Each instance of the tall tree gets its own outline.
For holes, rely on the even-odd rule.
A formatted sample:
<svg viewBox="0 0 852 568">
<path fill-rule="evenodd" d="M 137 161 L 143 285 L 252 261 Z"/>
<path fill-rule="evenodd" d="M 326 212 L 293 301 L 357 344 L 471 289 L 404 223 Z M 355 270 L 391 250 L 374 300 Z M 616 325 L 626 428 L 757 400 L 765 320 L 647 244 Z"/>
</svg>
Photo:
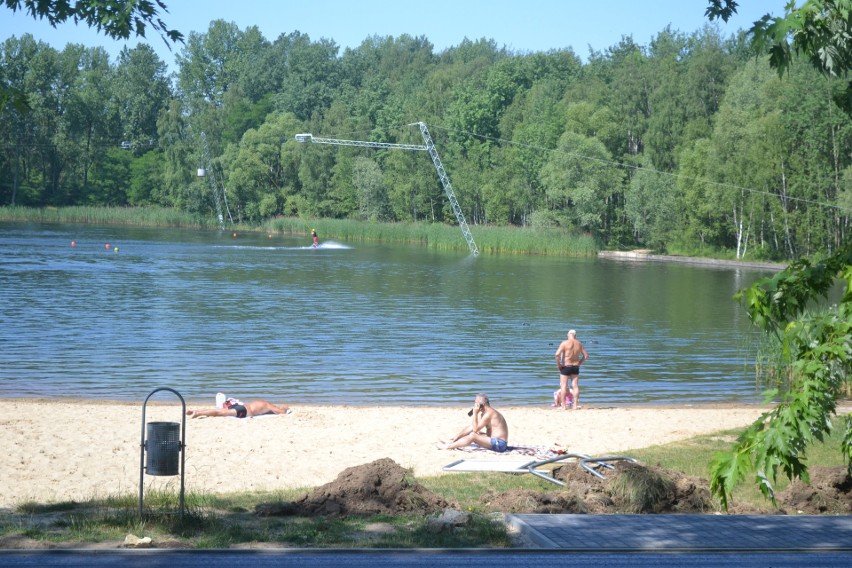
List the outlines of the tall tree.
<svg viewBox="0 0 852 568">
<path fill-rule="evenodd" d="M 54 203 L 62 205 L 73 204 L 77 199 L 97 204 L 97 198 L 89 195 L 90 175 L 108 148 L 119 148 L 118 135 L 113 132 L 109 118 L 109 98 L 112 69 L 106 51 L 101 47 L 89 48 L 76 44 L 68 44 L 59 57 L 61 86 L 58 93 L 58 102 L 61 106 L 59 129 L 54 133 L 53 138 L 64 165 L 63 175 L 55 187 Z"/>
<path fill-rule="evenodd" d="M 282 35 L 273 43 L 273 48 L 280 53 L 279 60 L 284 70 L 280 88 L 275 98 L 275 109 L 281 112 L 292 112 L 299 120 L 307 120 L 313 117 L 314 113 L 329 106 L 340 80 L 340 63 L 337 57 L 338 47 L 332 40 L 322 39 L 318 42 L 312 42 L 307 34 L 295 32 L 288 35 Z"/>
<path fill-rule="evenodd" d="M 779 476 L 808 480 L 806 453 L 809 446 L 822 439 L 831 428 L 838 398 L 848 388 L 852 361 L 852 244 L 848 243 L 816 264 L 802 259 L 774 277 L 763 280 L 738 294 L 753 321 L 780 341 L 782 358 L 778 363 L 781 372 L 792 376 L 792 382 L 779 404 L 752 424 L 740 437 L 731 451 L 717 455 L 711 469 L 711 489 L 727 508 L 733 488 L 753 472 L 755 484 L 774 501 L 774 486 Z M 848 0 L 809 0 L 798 9 L 792 1 L 787 5 L 785 16 L 774 19 L 767 15 L 753 27 L 754 43 L 770 51 L 770 64 L 782 73 L 790 66 L 793 50 L 803 54 L 817 70 L 829 75 L 846 76 L 852 68 L 852 45 L 848 41 L 852 27 L 852 3 Z M 848 473 L 852 476 L 852 414 L 845 416 L 845 432 L 842 438 L 841 450 L 846 460 Z M 835 307 L 810 310 L 838 281 L 844 284 L 842 299 Z M 707 16 L 727 18 L 737 10 L 735 0 L 710 0 Z M 835 100 L 848 114 L 852 114 L 852 82 Z"/>
<path fill-rule="evenodd" d="M 206 33 L 191 32 L 186 45 L 176 57 L 179 70 L 177 83 L 181 94 L 188 106 L 193 111 L 205 104 L 222 105 L 225 93 L 237 82 L 237 61 L 242 33 L 234 23 L 228 23 L 222 20 L 214 20 L 210 24 Z"/>
<path fill-rule="evenodd" d="M 667 245 L 684 226 L 683 203 L 674 175 L 658 171 L 649 165 L 637 170 L 632 176 L 625 197 L 625 215 L 631 220 L 635 240 L 658 250 L 666 250 Z"/>
<path fill-rule="evenodd" d="M 53 0 L 48 2 L 41 0 L 2 0 L 2 4 L 14 12 L 24 11 L 35 19 L 45 19 L 54 27 L 67 21 L 81 22 L 114 39 L 127 39 L 132 35 L 145 38 L 148 27 L 156 31 L 171 50 L 171 44 L 183 42 L 183 34 L 175 29 L 168 29 L 166 22 L 160 17 L 160 11 L 168 12 L 166 4 L 161 0 L 67 0 Z M 0 83 L 0 107 L 10 100 L 22 111 L 28 107 L 28 100 L 24 92 Z"/>
<path fill-rule="evenodd" d="M 551 209 L 564 218 L 567 226 L 602 234 L 608 226 L 610 208 L 617 193 L 620 193 L 623 172 L 620 168 L 614 167 L 610 156 L 600 141 L 567 131 L 560 140 L 558 147 L 542 170 L 542 177 Z"/>
<path fill-rule="evenodd" d="M 293 183 L 296 177 L 297 163 L 293 133 L 298 130 L 298 123 L 292 114 L 278 113 L 272 115 L 258 129 L 249 129 L 243 136 L 239 145 L 231 145 L 224 159 L 224 165 L 229 174 L 228 179 L 229 203 L 239 219 L 256 222 L 261 219 L 281 214 L 284 210 L 284 205 L 295 190 Z"/>
<path fill-rule="evenodd" d="M 723 232 L 718 236 L 717 246 L 736 249 L 737 258 L 744 258 L 756 226 L 759 213 L 759 198 L 755 192 L 757 188 L 766 191 L 774 182 L 773 169 L 766 159 L 768 148 L 777 145 L 784 146 L 785 141 L 778 131 L 768 132 L 772 125 L 771 116 L 774 110 L 766 100 L 767 83 L 777 80 L 766 66 L 754 61 L 748 64 L 732 81 L 719 112 L 712 137 L 713 151 L 710 164 L 710 179 L 716 183 L 709 187 L 709 196 L 726 221 Z"/>
<path fill-rule="evenodd" d="M 146 44 L 141 44 L 131 49 L 124 48 L 119 55 L 117 64 L 111 82 L 112 104 L 116 111 L 119 131 L 123 145 L 130 147 L 135 155 L 140 155 L 157 145 L 157 119 L 161 111 L 165 109 L 171 96 L 171 90 L 165 63 L 161 61 L 151 47 Z"/>
<path fill-rule="evenodd" d="M 3 202 L 11 204 L 37 205 L 41 203 L 45 183 L 49 176 L 47 168 L 52 152 L 50 136 L 56 129 L 57 116 L 53 102 L 55 95 L 53 88 L 57 72 L 57 52 L 42 42 L 37 43 L 29 33 L 18 39 L 13 37 L 5 41 L 0 52 L 0 71 L 4 84 L 22 95 L 26 93 L 31 100 L 24 109 L 8 97 L 0 107 L 0 132 L 7 145 L 0 154 L 0 171 L 5 172 L 0 178 L 0 194 Z"/>
</svg>

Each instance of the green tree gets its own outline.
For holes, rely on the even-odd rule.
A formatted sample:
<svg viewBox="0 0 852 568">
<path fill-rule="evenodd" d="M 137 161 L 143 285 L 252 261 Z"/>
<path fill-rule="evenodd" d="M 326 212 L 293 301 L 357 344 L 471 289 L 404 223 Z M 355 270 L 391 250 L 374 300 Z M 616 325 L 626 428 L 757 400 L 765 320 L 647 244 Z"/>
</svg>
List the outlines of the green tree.
<svg viewBox="0 0 852 568">
<path fill-rule="evenodd" d="M 196 179 L 197 168 L 203 167 L 200 161 L 197 138 L 190 131 L 182 106 L 177 99 L 173 99 L 160 115 L 157 124 L 158 139 L 163 152 L 161 179 L 162 184 L 158 192 L 152 193 L 155 203 L 190 211 L 199 211 L 200 182 Z"/>
<path fill-rule="evenodd" d="M 383 169 L 385 184 L 388 189 L 388 197 L 393 219 L 409 221 L 437 221 L 436 210 L 440 210 L 445 199 L 440 183 L 435 183 L 438 178 L 429 156 L 424 152 L 402 151 L 392 151 L 385 156 Z"/>
<path fill-rule="evenodd" d="M 833 97 L 846 87 L 841 80 L 822 76 L 808 65 L 796 65 L 772 93 L 772 101 L 777 110 L 777 129 L 784 132 L 789 144 L 781 155 L 767 155 L 775 164 L 783 164 L 785 169 L 783 178 L 779 176 L 778 186 L 795 201 L 785 207 L 784 214 L 789 221 L 797 252 L 806 256 L 837 248 L 844 243 L 849 213 L 830 206 L 836 204 L 839 195 L 843 190 L 843 170 L 850 165 L 852 157 L 852 117 L 840 111 L 832 101 Z"/>
<path fill-rule="evenodd" d="M 810 445 L 823 439 L 832 427 L 832 418 L 836 413 L 838 399 L 849 386 L 852 367 L 852 242 L 832 255 L 815 263 L 802 259 L 771 278 L 764 279 L 737 294 L 754 323 L 779 340 L 782 348 L 779 372 L 790 376 L 791 384 L 772 410 L 764 414 L 742 433 L 731 451 L 717 454 L 711 468 L 711 489 L 727 508 L 733 488 L 751 473 L 760 490 L 774 502 L 774 487 L 780 474 L 808 482 L 807 450 Z M 847 415 L 841 451 L 852 475 L 852 415 Z M 838 281 L 843 285 L 842 299 L 835 307 L 813 310 L 810 306 L 825 300 Z M 773 398 L 779 394 L 771 390 L 767 398 Z"/>
<path fill-rule="evenodd" d="M 238 58 L 240 43 L 243 33 L 234 23 L 228 23 L 221 20 L 214 20 L 210 24 L 206 33 L 191 32 L 185 47 L 176 57 L 179 70 L 177 74 L 177 84 L 183 98 L 190 109 L 194 111 L 208 103 L 218 106 L 223 104 L 224 94 L 238 82 Z"/>
<path fill-rule="evenodd" d="M 354 161 L 352 172 L 353 181 L 358 197 L 358 206 L 359 216 L 363 219 L 371 221 L 382 221 L 387 220 L 387 188 L 384 183 L 381 170 L 373 159 L 358 156 Z"/>
<path fill-rule="evenodd" d="M 753 45 L 757 51 L 769 54 L 770 66 L 783 76 L 793 64 L 797 55 L 803 55 L 815 69 L 830 77 L 847 77 L 852 69 L 852 43 L 848 40 L 852 32 L 852 0 L 806 0 L 798 8 L 792 0 L 785 7 L 785 14 L 781 16 L 764 15 L 760 20 L 756 21 L 750 31 Z M 735 11 L 738 3 L 734 0 L 710 0 L 705 14 L 711 19 L 721 18 L 726 22 Z M 852 81 L 848 81 L 844 89 L 835 96 L 834 101 L 846 112 L 852 114 Z"/>
<path fill-rule="evenodd" d="M 681 231 L 684 225 L 683 212 L 684 208 L 674 176 L 658 171 L 651 167 L 643 167 L 633 173 L 625 198 L 625 215 L 631 220 L 636 242 L 644 243 L 660 251 L 666 251 L 666 245 L 676 233 Z"/>
<path fill-rule="evenodd" d="M 719 32 L 708 25 L 698 32 L 690 36 L 687 43 L 688 56 L 685 61 L 686 68 L 683 72 L 678 101 L 683 105 L 686 122 L 683 132 L 683 138 L 680 149 L 697 139 L 710 136 L 714 117 L 720 106 L 731 75 L 741 63 L 737 50 L 739 45 L 736 41 L 725 42 Z"/>
<path fill-rule="evenodd" d="M 726 230 L 726 212 L 722 211 L 715 200 L 714 184 L 710 180 L 710 164 L 715 162 L 713 145 L 709 139 L 699 139 L 680 152 L 679 161 L 680 167 L 677 179 L 677 184 L 683 199 L 683 206 L 684 225 L 681 231 L 673 234 L 667 244 L 673 244 L 686 249 L 697 246 L 701 249 L 711 249 L 717 246 Z"/>
<path fill-rule="evenodd" d="M 239 219 L 257 221 L 262 218 L 281 214 L 288 197 L 295 192 L 294 182 L 296 177 L 297 163 L 293 133 L 298 130 L 299 124 L 291 113 L 275 113 L 257 129 L 249 129 L 243 136 L 239 145 L 231 145 L 223 160 L 224 167 L 229 173 L 228 178 L 229 204 Z"/>
<path fill-rule="evenodd" d="M 337 57 L 338 47 L 332 40 L 322 39 L 318 42 L 312 42 L 307 34 L 294 32 L 286 36 L 281 36 L 273 43 L 273 48 L 281 53 L 280 64 L 284 66 L 284 74 L 279 91 L 274 98 L 275 110 L 294 114 L 298 119 L 306 121 L 312 118 L 315 112 L 329 107 L 333 99 L 340 80 L 340 63 Z"/>
<path fill-rule="evenodd" d="M 40 0 L 2 0 L 2 4 L 14 12 L 23 10 L 35 19 L 45 19 L 54 27 L 69 20 L 83 23 L 114 39 L 127 39 L 132 35 L 145 38 L 148 26 L 159 34 L 167 46 L 171 49 L 171 44 L 183 41 L 183 35 L 177 30 L 169 29 L 160 15 L 160 11 L 168 12 L 166 4 L 160 0 L 59 0 L 46 1 Z M 29 108 L 29 102 L 25 92 L 0 82 L 0 107 L 11 101 L 21 113 Z"/>
<path fill-rule="evenodd" d="M 550 153 L 544 150 L 554 148 L 566 127 L 563 78 L 545 76 L 534 82 L 530 88 L 516 96 L 500 121 L 500 138 L 512 140 L 513 145 L 495 150 L 494 162 L 496 170 L 491 178 L 495 181 L 485 195 L 488 221 L 493 223 L 528 224 L 530 215 L 538 208 L 544 207 L 545 191 L 539 174 Z M 592 136 L 598 134 L 581 128 L 580 133 Z M 553 54 L 560 61 L 563 54 Z M 584 111 L 593 112 L 590 105 Z"/>
<path fill-rule="evenodd" d="M 650 83 L 649 102 L 649 111 L 645 136 L 645 154 L 656 169 L 670 172 L 675 169 L 675 149 L 680 143 L 684 129 L 688 121 L 686 115 L 687 110 L 683 98 L 683 76 L 686 70 L 685 60 L 689 57 L 686 35 L 674 32 L 668 27 L 652 39 L 647 62 L 648 71 L 646 80 Z"/>
<path fill-rule="evenodd" d="M 49 178 L 49 158 L 54 151 L 50 143 L 50 134 L 55 131 L 56 113 L 52 112 L 54 95 L 52 87 L 55 83 L 58 52 L 41 42 L 37 43 L 29 33 L 18 39 L 13 37 L 4 41 L 0 49 L 0 73 L 2 84 L 22 95 L 28 93 L 31 100 L 26 109 L 22 109 L 9 97 L 0 106 L 0 133 L 5 145 L 0 153 L 0 195 L 4 204 L 40 205 L 46 182 Z"/>
<path fill-rule="evenodd" d="M 86 202 L 95 205 L 120 206 L 127 205 L 128 201 L 127 191 L 128 187 L 128 181 L 131 177 L 133 158 L 129 152 L 120 148 L 112 147 L 105 150 L 102 155 L 93 165 L 86 188 Z"/>
<path fill-rule="evenodd" d="M 63 173 L 56 187 L 58 191 L 54 198 L 56 204 L 66 205 L 81 201 L 88 203 L 98 203 L 97 195 L 103 195 L 102 191 L 89 186 L 91 170 L 100 166 L 99 161 L 107 158 L 105 152 L 111 148 L 120 148 L 117 133 L 111 128 L 109 96 L 112 71 L 106 51 L 101 47 L 89 48 L 76 44 L 68 44 L 59 57 L 61 86 L 58 93 L 58 101 L 61 106 L 57 130 L 52 137 L 61 157 Z"/>
<path fill-rule="evenodd" d="M 733 449 L 715 456 L 711 469 L 711 489 L 727 508 L 733 488 L 754 472 L 754 481 L 765 495 L 774 501 L 774 487 L 779 476 L 808 480 L 806 453 L 809 446 L 822 439 L 832 426 L 837 400 L 849 385 L 852 356 L 852 244 L 848 242 L 817 263 L 802 258 L 772 278 L 765 279 L 738 293 L 737 298 L 743 302 L 752 320 L 780 343 L 779 372 L 789 375 L 791 383 L 776 406 L 752 424 L 739 438 Z M 846 76 L 852 67 L 852 46 L 847 39 L 852 29 L 852 3 L 847 0 L 809 0 L 797 9 L 792 1 L 787 5 L 785 17 L 773 18 L 767 15 L 752 30 L 755 44 L 770 51 L 770 64 L 783 74 L 793 61 L 792 52 L 802 53 L 819 72 L 834 76 Z M 842 437 L 841 450 L 847 463 L 848 474 L 852 475 L 852 414 L 845 417 L 845 432 Z M 738 4 L 732 0 L 710 0 L 707 15 L 727 20 Z M 843 299 L 834 307 L 811 308 L 825 298 L 838 280 L 843 283 Z M 852 86 L 851 82 L 835 101 L 848 113 L 852 115 Z"/>
<path fill-rule="evenodd" d="M 132 35 L 144 37 L 148 26 L 160 34 L 166 44 L 182 41 L 183 36 L 179 31 L 168 29 L 167 25 L 160 17 L 160 10 L 168 12 L 166 4 L 160 0 L 66 0 L 53 0 L 49 2 L 38 0 L 3 0 L 3 4 L 13 11 L 24 10 L 35 19 L 46 19 L 53 27 L 72 19 L 76 22 L 81 22 L 114 39 L 127 39 Z"/>
<path fill-rule="evenodd" d="M 130 165 L 130 182 L 127 194 L 127 204 L 135 206 L 142 206 L 160 203 L 160 198 L 159 194 L 162 190 L 163 183 L 164 159 L 162 151 L 153 149 L 134 159 Z"/>
<path fill-rule="evenodd" d="M 132 49 L 124 48 L 119 55 L 117 65 L 110 80 L 112 105 L 115 109 L 121 143 L 132 148 L 134 155 L 138 156 L 157 146 L 157 119 L 161 111 L 166 107 L 171 96 L 171 88 L 166 72 L 166 65 L 157 56 L 151 47 L 146 44 L 140 44 Z"/>
<path fill-rule="evenodd" d="M 597 140 L 567 131 L 560 139 L 558 147 L 542 170 L 542 180 L 545 187 L 550 209 L 566 220 L 566 225 L 601 234 L 607 226 L 609 209 L 616 194 L 620 193 L 623 171 L 613 165 L 611 157 L 602 143 Z"/>
<path fill-rule="evenodd" d="M 745 258 L 760 217 L 760 196 L 752 190 L 775 188 L 774 164 L 766 157 L 787 146 L 784 133 L 773 128 L 775 110 L 767 98 L 767 91 L 777 79 L 766 66 L 752 60 L 732 80 L 716 118 L 716 123 L 712 136 L 712 152 L 709 156 L 708 169 L 709 178 L 715 183 L 708 187 L 708 198 L 721 211 L 725 222 L 714 244 L 720 248 L 735 249 L 737 258 Z"/>
<path fill-rule="evenodd" d="M 336 172 L 335 169 L 337 148 L 330 146 L 318 146 L 311 144 L 297 148 L 298 161 L 296 194 L 290 198 L 285 206 L 289 214 L 297 214 L 304 217 L 313 218 L 331 214 L 331 204 L 329 200 L 329 189 L 332 185 L 331 181 Z"/>
<path fill-rule="evenodd" d="M 620 131 L 621 138 L 618 153 L 614 155 L 618 158 L 636 156 L 644 152 L 647 123 L 652 111 L 650 96 L 651 96 L 653 83 L 647 55 L 642 47 L 634 42 L 633 37 L 628 36 L 622 38 L 618 45 L 612 47 L 607 50 L 607 57 L 611 70 L 611 81 L 608 87 L 608 105 L 615 115 Z"/>
</svg>

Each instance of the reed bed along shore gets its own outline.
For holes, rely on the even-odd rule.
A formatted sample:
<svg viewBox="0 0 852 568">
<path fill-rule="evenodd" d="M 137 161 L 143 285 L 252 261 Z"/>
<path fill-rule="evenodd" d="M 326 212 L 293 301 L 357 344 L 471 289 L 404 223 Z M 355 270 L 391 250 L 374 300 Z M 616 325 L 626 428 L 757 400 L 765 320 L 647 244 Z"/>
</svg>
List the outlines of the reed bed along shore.
<svg viewBox="0 0 852 568">
<path fill-rule="evenodd" d="M 297 217 L 278 217 L 256 225 L 249 224 L 227 225 L 225 230 L 252 231 L 283 234 L 306 235 L 315 227 L 323 240 L 334 239 L 352 242 L 375 242 L 417 244 L 438 250 L 455 251 L 469 250 L 458 226 L 454 223 L 378 223 L 346 219 L 312 219 Z M 193 228 L 219 230 L 220 226 L 215 219 L 161 207 L 92 207 L 82 206 L 37 208 L 0 206 L 0 220 L 5 221 L 81 224 Z M 599 247 L 591 235 L 558 229 L 537 229 L 522 227 L 476 225 L 469 228 L 479 251 L 483 253 L 528 254 L 580 257 L 596 256 Z"/>
<path fill-rule="evenodd" d="M 168 208 L 158 207 L 98 207 L 80 206 L 36 208 L 13 206 L 0 207 L 0 221 L 10 221 L 54 223 L 164 227 L 218 228 L 218 224 L 214 220 Z"/>
</svg>

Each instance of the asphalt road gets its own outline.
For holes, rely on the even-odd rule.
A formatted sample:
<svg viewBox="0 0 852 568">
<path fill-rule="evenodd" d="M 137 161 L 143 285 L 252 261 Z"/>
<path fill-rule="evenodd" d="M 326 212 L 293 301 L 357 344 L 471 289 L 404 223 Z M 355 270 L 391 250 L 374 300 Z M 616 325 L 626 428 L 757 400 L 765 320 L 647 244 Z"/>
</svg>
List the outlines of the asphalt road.
<svg viewBox="0 0 852 568">
<path fill-rule="evenodd" d="M 377 566 L 401 566 L 517 568 L 540 568 L 547 565 L 574 566 L 679 567 L 685 566 L 766 567 L 776 568 L 810 566 L 846 568 L 852 564 L 852 553 L 717 553 L 713 554 L 673 553 L 574 553 L 563 550 L 419 550 L 309 551 L 291 549 L 287 550 L 169 551 L 106 551 L 100 550 L 0 551 L 0 566 L 7 567 L 85 567 L 120 566 L 130 568 L 224 566 L 231 568 L 249 567 L 296 566 L 306 568 L 344 565 L 353 568 L 373 568 Z"/>
</svg>

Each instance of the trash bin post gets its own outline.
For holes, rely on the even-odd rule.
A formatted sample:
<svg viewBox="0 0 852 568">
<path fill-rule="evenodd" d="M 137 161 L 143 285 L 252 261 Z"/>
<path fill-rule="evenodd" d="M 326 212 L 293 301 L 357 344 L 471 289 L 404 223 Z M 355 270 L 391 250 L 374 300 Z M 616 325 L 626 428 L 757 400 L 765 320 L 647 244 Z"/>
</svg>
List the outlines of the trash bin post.
<svg viewBox="0 0 852 568">
<path fill-rule="evenodd" d="M 185 454 L 186 405 L 184 399 L 176 390 L 166 387 L 161 387 L 152 391 L 143 402 L 140 453 L 139 514 L 143 519 L 144 483 L 144 474 L 147 469 L 148 475 L 163 476 L 177 475 L 179 470 L 181 479 L 179 499 L 181 520 L 184 512 L 184 486 L 185 476 L 184 472 Z M 180 424 L 175 422 L 153 422 L 147 423 L 147 441 L 146 437 L 146 409 L 148 401 L 152 395 L 160 391 L 170 391 L 180 399 L 182 405 L 181 420 Z M 147 450 L 148 455 L 147 466 L 145 456 Z M 181 461 L 178 467 L 178 455 Z M 180 426 L 180 434 L 177 432 Z"/>
</svg>

